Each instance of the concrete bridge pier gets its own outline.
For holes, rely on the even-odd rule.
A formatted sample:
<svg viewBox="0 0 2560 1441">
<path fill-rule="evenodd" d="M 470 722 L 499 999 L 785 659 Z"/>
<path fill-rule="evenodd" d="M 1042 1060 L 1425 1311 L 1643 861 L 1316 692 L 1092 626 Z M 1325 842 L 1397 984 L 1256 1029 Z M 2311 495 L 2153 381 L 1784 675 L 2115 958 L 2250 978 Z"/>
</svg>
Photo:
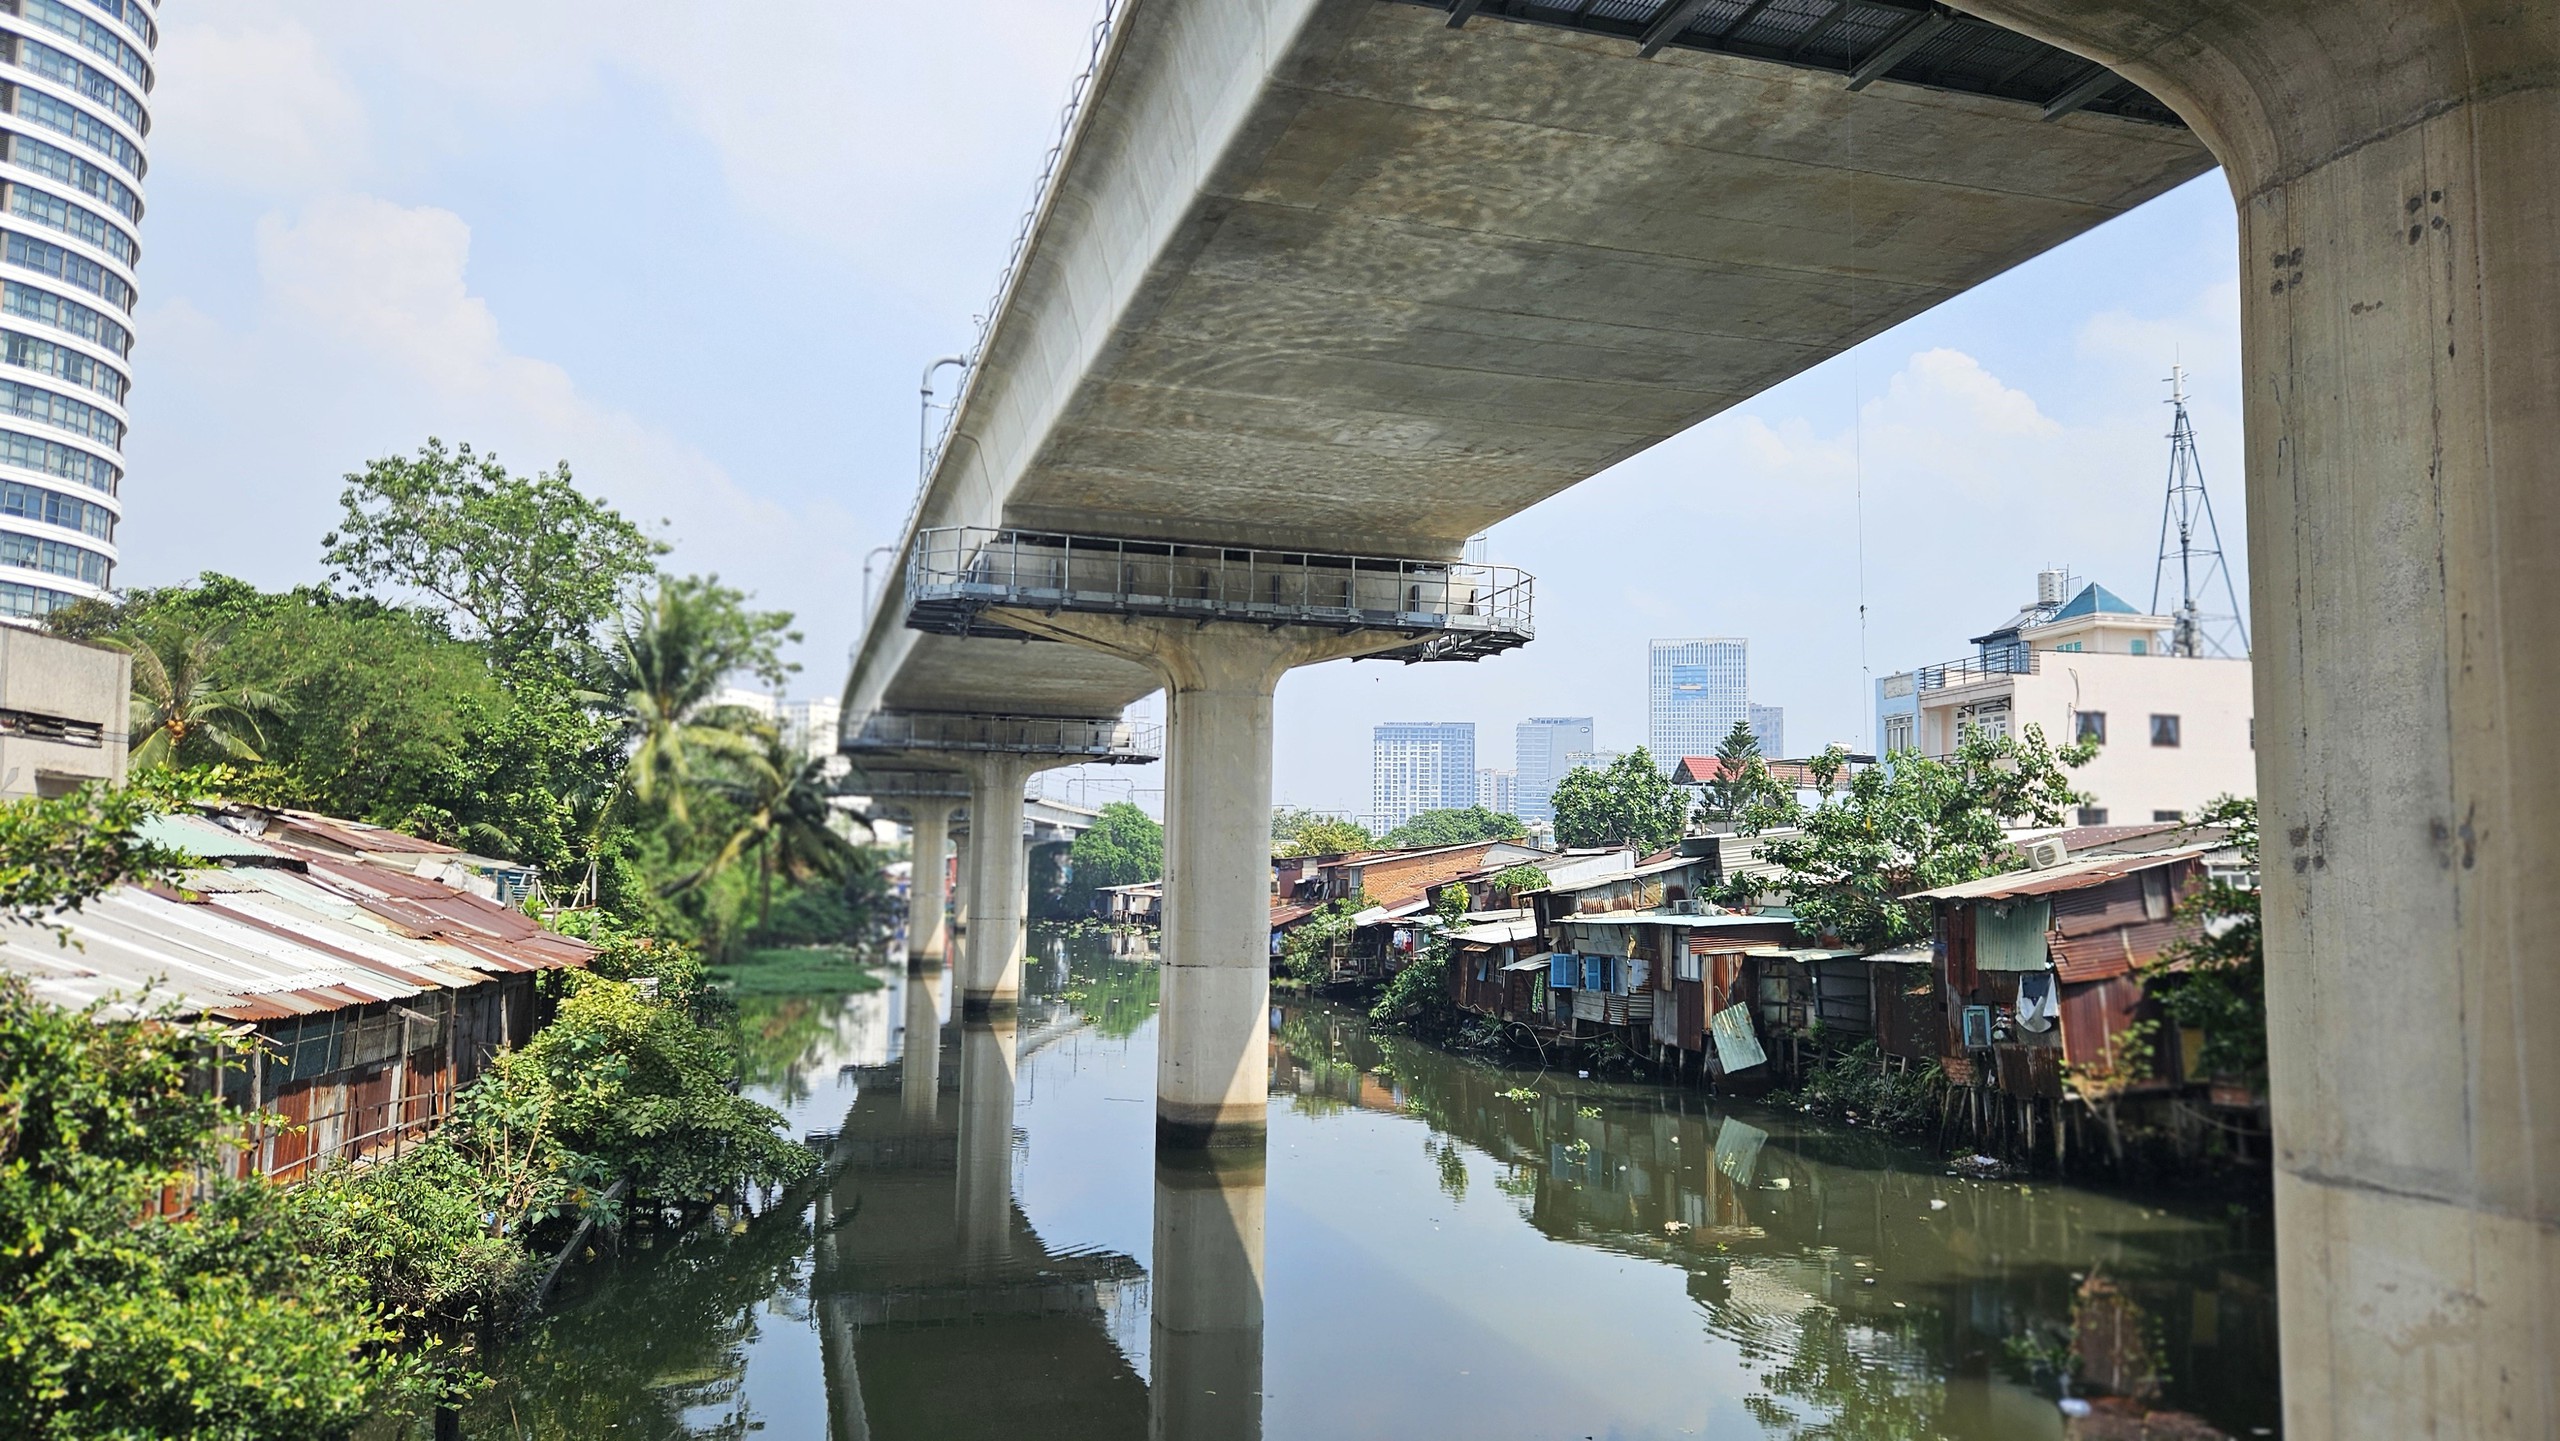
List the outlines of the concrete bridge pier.
<svg viewBox="0 0 2560 1441">
<path fill-rule="evenodd" d="M 938 964 L 911 965 L 905 980 L 900 1086 L 902 1115 L 910 1121 L 929 1123 L 936 1113 L 940 1081 L 941 1049 L 940 995 L 945 973 Z"/>
<path fill-rule="evenodd" d="M 1262 1435 L 1265 1171 L 1261 1154 L 1160 1152 L 1156 1174 L 1151 1289 L 1150 1436 L 1158 1441 L 1249 1441 Z"/>
<path fill-rule="evenodd" d="M 1124 723 L 1106 719 L 1008 716 L 977 713 L 879 710 L 845 730 L 840 746 L 866 779 L 956 774 L 966 787 L 968 832 L 962 847 L 958 1009 L 969 1017 L 1012 1008 L 1018 999 L 1027 913 L 1024 787 L 1040 771 L 1080 763 L 1139 763 L 1156 760 L 1161 746 Z M 909 780 L 907 794 L 919 795 L 938 782 Z"/>
<path fill-rule="evenodd" d="M 1162 676 L 1166 697 L 1166 877 L 1162 924 L 1157 1096 L 1158 1144 L 1171 1147 L 1260 1147 L 1266 1131 L 1271 813 L 1274 695 L 1279 678 L 1294 667 L 1406 645 L 1411 639 L 1397 632 L 1211 624 L 1146 617 L 1063 614 L 1008 617 L 1013 623 L 1148 663 Z"/>
<path fill-rule="evenodd" d="M 2108 64 L 2175 106 L 2223 162 L 2238 206 L 2253 608 L 2286 1434 L 2294 1439 L 2560 1436 L 2560 956 L 2560 442 L 2560 8 L 2511 0 L 2267 0 L 1967 0 L 1966 7 Z"/>
<path fill-rule="evenodd" d="M 910 823 L 912 864 L 908 925 L 908 959 L 911 967 L 922 962 L 942 963 L 946 958 L 949 940 L 946 856 L 950 844 L 950 807 L 948 803 L 918 801 Z"/>
<path fill-rule="evenodd" d="M 964 879 L 969 895 L 970 922 L 961 943 L 960 1000 L 964 1013 L 974 1017 L 1012 1008 L 1018 1000 L 1027 921 L 1027 851 L 1020 839 L 1024 816 L 1024 788 L 1033 773 L 1063 763 L 1010 753 L 969 756 L 963 764 L 970 788 L 970 863 Z"/>
<path fill-rule="evenodd" d="M 1017 1051 L 1016 1019 L 1011 1013 L 963 1020 L 960 1031 L 960 1072 L 955 1217 L 962 1258 L 972 1262 L 1001 1261 L 1012 1248 L 1011 1170 Z"/>
</svg>

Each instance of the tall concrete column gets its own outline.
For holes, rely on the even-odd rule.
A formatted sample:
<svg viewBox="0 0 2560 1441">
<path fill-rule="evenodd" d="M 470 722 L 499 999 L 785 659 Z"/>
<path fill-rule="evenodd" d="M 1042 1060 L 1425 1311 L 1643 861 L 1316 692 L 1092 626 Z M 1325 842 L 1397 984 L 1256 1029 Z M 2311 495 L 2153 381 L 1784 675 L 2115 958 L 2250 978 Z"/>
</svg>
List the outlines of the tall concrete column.
<svg viewBox="0 0 2560 1441">
<path fill-rule="evenodd" d="M 969 832 L 952 836 L 953 869 L 956 874 L 950 897 L 951 916 L 946 935 L 946 959 L 956 959 L 965 949 L 965 934 L 969 926 L 973 860 Z M 963 811 L 960 815 L 964 820 L 967 813 Z"/>
<path fill-rule="evenodd" d="M 962 1021 L 960 1031 L 960 1078 L 955 1215 L 962 1257 L 972 1263 L 1002 1259 L 1009 1251 L 1012 1233 L 1010 1203 L 1017 1040 L 1015 1017 L 1004 1013 L 993 1018 Z"/>
<path fill-rule="evenodd" d="M 1151 1289 L 1150 1437 L 1155 1441 L 1249 1441 L 1262 1435 L 1265 1174 L 1260 1153 L 1221 1160 L 1197 1153 L 1161 1152 L 1156 1174 Z"/>
<path fill-rule="evenodd" d="M 940 993 L 945 973 L 940 966 L 927 964 L 911 967 L 905 978 L 900 1086 L 902 1115 L 913 1121 L 931 1122 L 937 1109 L 941 1059 Z"/>
<path fill-rule="evenodd" d="M 2112 65 L 2176 106 L 2224 161 L 2239 210 L 2253 606 L 2286 1433 L 2294 1439 L 2560 1436 L 2560 952 L 2560 404 L 2560 8 L 2515 0 L 1991 0 L 1964 4 Z"/>
<path fill-rule="evenodd" d="M 913 806 L 908 955 L 910 962 L 941 962 L 947 957 L 948 929 L 946 881 L 950 810 L 947 803 L 925 800 Z"/>
<path fill-rule="evenodd" d="M 1267 1105 L 1273 696 L 1279 679 L 1292 667 L 1406 644 L 1407 637 L 1290 626 L 1211 626 L 1145 617 L 1082 615 L 1033 616 L 1005 613 L 1020 627 L 1147 661 L 1164 677 L 1166 696 L 1166 861 L 1157 1091 L 1159 1143 L 1173 1147 L 1259 1146 L 1264 1142 Z"/>
<path fill-rule="evenodd" d="M 970 920 L 963 941 L 959 996 L 964 1013 L 975 1016 L 1013 1007 L 1018 999 L 1027 920 L 1027 853 L 1021 838 L 1025 784 L 1042 764 L 1030 757 L 1010 754 L 971 755 L 964 763 L 970 784 Z"/>
</svg>

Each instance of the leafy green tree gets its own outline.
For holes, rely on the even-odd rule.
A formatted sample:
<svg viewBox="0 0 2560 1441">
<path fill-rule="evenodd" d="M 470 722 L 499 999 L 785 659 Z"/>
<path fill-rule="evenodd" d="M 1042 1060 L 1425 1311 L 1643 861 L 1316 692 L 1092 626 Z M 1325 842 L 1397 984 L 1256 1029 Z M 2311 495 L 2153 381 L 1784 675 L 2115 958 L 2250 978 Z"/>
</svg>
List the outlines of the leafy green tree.
<svg viewBox="0 0 2560 1441">
<path fill-rule="evenodd" d="M 290 708 L 275 692 L 233 683 L 221 670 L 226 641 L 223 632 L 183 632 L 161 628 L 129 646 L 132 662 L 129 733 L 133 767 L 170 767 L 198 761 L 257 761 L 260 720 Z"/>
<path fill-rule="evenodd" d="M 1352 918 L 1373 904 L 1364 891 L 1328 902 L 1301 920 L 1284 935 L 1280 960 L 1280 971 L 1303 986 L 1320 986 L 1331 980 L 1330 961 L 1333 946 L 1353 934 Z"/>
<path fill-rule="evenodd" d="M 689 821 L 688 793 L 694 781 L 697 755 L 738 759 L 754 753 L 755 720 L 713 702 L 731 675 L 744 672 L 778 685 L 793 667 L 779 661 L 779 644 L 796 638 L 788 613 L 750 611 L 743 592 L 720 585 L 715 577 L 661 578 L 655 597 L 625 620 L 603 684 L 607 704 L 631 732 L 632 750 L 620 786 L 643 803 L 662 803 L 679 824 Z"/>
<path fill-rule="evenodd" d="M 796 883 L 840 878 L 851 864 L 852 844 L 835 831 L 822 762 L 806 756 L 768 732 L 754 749 L 728 760 L 708 787 L 728 800 L 735 819 L 718 851 L 697 871 L 676 884 L 678 889 L 696 885 L 752 855 L 757 869 L 759 928 L 771 923 L 773 881 L 777 873 Z"/>
<path fill-rule="evenodd" d="M 575 487 L 566 462 L 530 476 L 511 475 L 494 455 L 478 455 L 468 443 L 451 450 L 432 437 L 415 457 L 382 457 L 346 477 L 341 522 L 322 542 L 333 581 L 343 578 L 365 589 L 430 599 L 451 613 L 471 637 L 487 641 L 502 669 L 536 657 L 582 669 L 599 629 L 655 570 L 656 558 L 669 549 L 619 513 Z"/>
<path fill-rule="evenodd" d="M 41 922 L 77 909 L 114 885 L 160 878 L 180 869 L 187 858 L 145 840 L 143 825 L 195 791 L 192 779 L 167 777 L 119 789 L 91 781 L 60 797 L 30 797 L 0 803 L 0 912 L 13 920 Z M 6 1160 L 9 1109 L 4 1092 L 0 1094 L 0 1160 Z"/>
<path fill-rule="evenodd" d="M 1160 880 L 1164 873 L 1164 828 L 1133 804 L 1117 800 L 1103 807 L 1092 826 L 1076 838 L 1069 850 L 1068 902 L 1080 912 L 1090 912 L 1096 894 L 1101 888 Z"/>
<path fill-rule="evenodd" d="M 1644 853 L 1669 845 L 1684 833 L 1687 808 L 1684 796 L 1662 774 L 1645 748 L 1640 747 L 1605 768 L 1575 767 L 1556 783 L 1552 796 L 1556 840 L 1567 848 L 1631 844 Z"/>
<path fill-rule="evenodd" d="M 2206 1074 L 2245 1079 L 2263 1088 L 2267 1070 L 2265 971 L 2260 897 L 2254 882 L 2214 877 L 2180 904 L 2180 918 L 2199 926 L 2197 936 L 2172 946 L 2144 976 L 2145 987 L 2177 1026 L 2203 1030 L 2204 1044 L 2197 1069 Z M 2257 869 L 2260 839 L 2257 805 L 2253 799 L 2225 796 L 2207 805 L 2193 823 L 2200 827 L 2222 827 L 2252 877 Z"/>
<path fill-rule="evenodd" d="M 2087 797 L 2072 789 L 2065 769 L 2087 763 L 2094 745 L 2052 750 L 2032 723 L 2017 737 L 1968 732 L 1954 756 L 1943 760 L 1907 753 L 1854 774 L 1844 790 L 1835 784 L 1847 758 L 1836 747 L 1812 763 L 1819 796 L 1810 807 L 1785 794 L 1750 807 L 1743 820 L 1744 832 L 1762 836 L 1760 858 L 1778 868 L 1773 886 L 1811 928 L 1862 946 L 1903 945 L 1928 935 L 1928 904 L 1904 898 L 1915 892 L 1977 879 L 2020 863 L 2004 828 L 2018 824 L 2055 825 Z M 1754 876 L 1737 876 L 1721 898 L 1733 905 L 1752 905 L 1771 888 Z"/>
<path fill-rule="evenodd" d="M 1752 805 L 1783 797 L 1785 790 L 1770 774 L 1755 734 L 1746 722 L 1737 721 L 1719 744 L 1716 754 L 1718 772 L 1705 783 L 1695 818 L 1700 822 L 1732 822 L 1740 819 Z"/>
<path fill-rule="evenodd" d="M 1376 841 L 1366 829 L 1350 821 L 1312 810 L 1290 807 L 1275 808 L 1272 827 L 1273 855 L 1288 858 L 1343 854 L 1374 848 Z"/>
<path fill-rule="evenodd" d="M 1489 810 L 1481 805 L 1462 808 L 1445 808 L 1422 812 L 1379 838 L 1377 843 L 1381 848 L 1404 849 L 1460 844 L 1482 840 L 1512 840 L 1526 835 L 1526 826 L 1518 817 Z"/>
</svg>

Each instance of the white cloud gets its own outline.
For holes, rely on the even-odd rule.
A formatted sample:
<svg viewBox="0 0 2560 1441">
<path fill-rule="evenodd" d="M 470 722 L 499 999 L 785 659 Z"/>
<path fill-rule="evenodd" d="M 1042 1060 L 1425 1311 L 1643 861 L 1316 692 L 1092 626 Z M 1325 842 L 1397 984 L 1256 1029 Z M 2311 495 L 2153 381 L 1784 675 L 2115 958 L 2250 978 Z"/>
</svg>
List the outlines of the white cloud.
<svg viewBox="0 0 2560 1441">
<path fill-rule="evenodd" d="M 163 83 L 153 100 L 155 158 L 160 164 L 261 194 L 293 193 L 342 182 L 363 164 L 369 127 L 364 108 L 311 29 L 291 19 L 241 14 L 224 21 L 192 20 L 166 25 L 158 58 Z"/>
<path fill-rule="evenodd" d="M 471 440 L 525 470 L 570 456 L 584 486 L 678 542 L 672 566 L 721 571 L 819 627 L 848 627 L 838 568 L 851 523 L 828 506 L 796 512 L 748 493 L 715 461 L 653 422 L 594 402 L 559 365 L 510 350 L 490 305 L 468 285 L 469 227 L 450 211 L 340 195 L 259 223 L 260 318 L 250 330 L 231 333 L 189 306 L 167 306 L 150 318 L 175 393 L 154 398 L 166 423 L 137 430 L 136 475 L 169 487 L 136 499 L 128 547 L 130 579 L 170 581 L 217 556 L 221 565 L 263 578 L 312 570 L 319 536 L 334 518 L 335 475 L 363 456 L 407 449 L 429 434 Z M 196 439 L 191 454 L 166 453 L 156 442 L 176 433 Z"/>
</svg>

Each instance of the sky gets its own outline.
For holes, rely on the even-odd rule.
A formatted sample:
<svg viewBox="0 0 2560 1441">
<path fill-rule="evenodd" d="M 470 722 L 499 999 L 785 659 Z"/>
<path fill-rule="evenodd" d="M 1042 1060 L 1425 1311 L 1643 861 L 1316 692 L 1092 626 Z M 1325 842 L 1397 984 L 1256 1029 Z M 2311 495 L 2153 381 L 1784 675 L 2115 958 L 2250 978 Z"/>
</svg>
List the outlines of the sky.
<svg viewBox="0 0 2560 1441">
<path fill-rule="evenodd" d="M 120 585 L 165 584 L 213 569 L 274 587 L 315 581 L 345 472 L 436 437 L 493 451 L 521 471 L 567 461 L 579 481 L 674 543 L 673 568 L 715 574 L 798 618 L 796 698 L 840 690 L 869 550 L 894 541 L 916 486 L 919 372 L 970 343 L 1091 37 L 1089 0 L 950 0 L 924 7 L 720 7 L 661 0 L 232 0 L 166 15 L 159 57 Z M 2204 466 L 2245 610 L 2235 222 L 2218 172 L 2064 246 L 1494 528 L 1489 556 L 1537 577 L 1537 640 L 1475 666 L 1340 662 L 1292 673 L 1279 690 L 1275 794 L 1281 802 L 1357 814 L 1367 808 L 1370 727 L 1385 720 L 1475 721 L 1480 766 L 1509 766 L 1514 724 L 1527 715 L 1592 715 L 1603 748 L 1642 743 L 1648 638 L 1747 636 L 1754 701 L 1785 707 L 1787 750 L 1871 746 L 1872 676 L 1947 658 L 2032 596 L 2036 570 L 2058 563 L 2143 605 L 2150 599 L 2167 463 L 2167 372 L 2185 365 Z M 1160 801 L 1152 769 L 1051 777 L 1053 795 Z"/>
</svg>

